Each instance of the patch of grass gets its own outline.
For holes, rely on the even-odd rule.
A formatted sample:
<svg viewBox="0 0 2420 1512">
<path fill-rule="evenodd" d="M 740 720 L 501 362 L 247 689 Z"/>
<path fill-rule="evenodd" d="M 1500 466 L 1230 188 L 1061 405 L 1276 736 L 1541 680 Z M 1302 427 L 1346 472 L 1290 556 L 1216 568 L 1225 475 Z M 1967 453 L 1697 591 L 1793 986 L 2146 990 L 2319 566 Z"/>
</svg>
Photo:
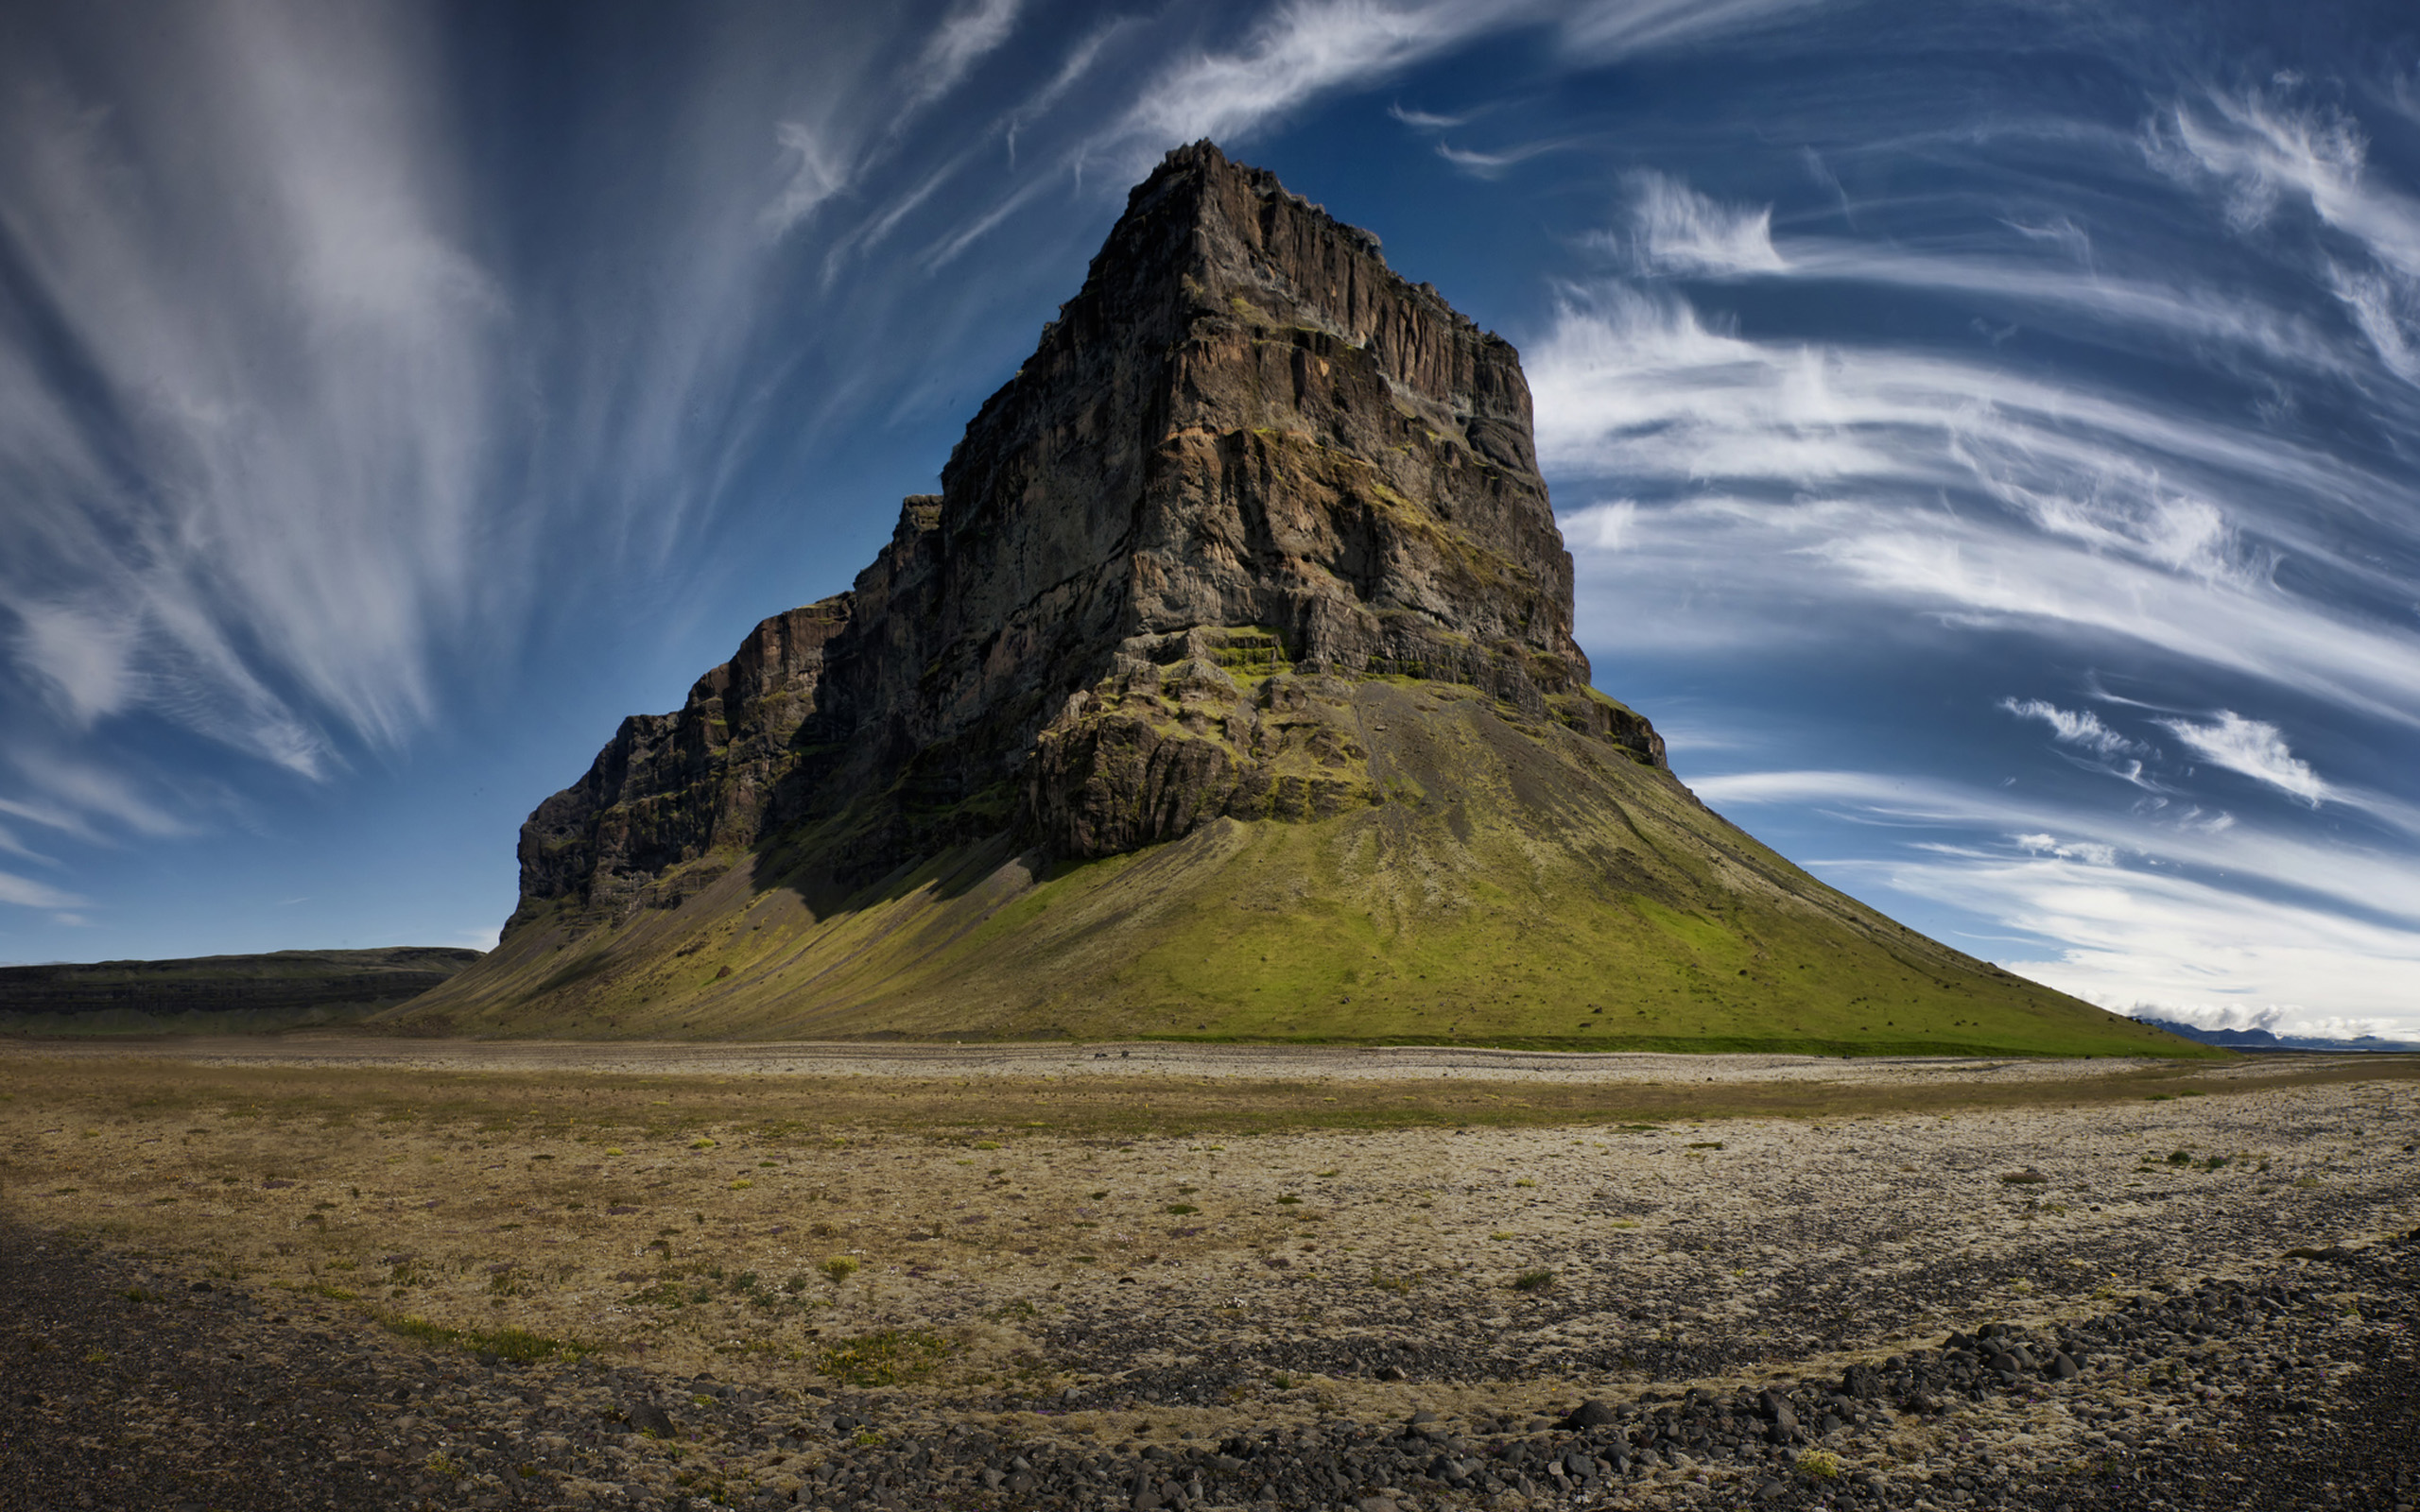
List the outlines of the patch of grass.
<svg viewBox="0 0 2420 1512">
<path fill-rule="evenodd" d="M 844 1384 L 869 1389 L 899 1385 L 924 1379 L 937 1369 L 951 1351 L 949 1340 L 931 1331 L 889 1329 L 838 1343 L 820 1351 L 815 1367 L 823 1375 Z"/>
<path fill-rule="evenodd" d="M 433 1346 L 487 1354 L 524 1365 L 555 1358 L 576 1359 L 593 1351 L 592 1347 L 571 1340 L 549 1338 L 517 1328 L 487 1330 L 450 1327 L 409 1314 L 374 1314 L 381 1327 L 397 1335 Z"/>
<path fill-rule="evenodd" d="M 1797 1469 L 1811 1479 L 1827 1482 L 1837 1480 L 1844 1473 L 1845 1466 L 1839 1455 L 1829 1451 L 1819 1449 L 1811 1449 L 1799 1455 Z"/>
<path fill-rule="evenodd" d="M 1533 1293 L 1552 1288 L 1556 1280 L 1556 1274 L 1552 1269 L 1535 1268 L 1521 1272 L 1512 1279 L 1510 1284 L 1515 1290 Z"/>
<path fill-rule="evenodd" d="M 838 1284 L 845 1281 L 860 1268 L 857 1260 L 846 1255 L 833 1255 L 820 1263 L 818 1268 L 833 1283 Z"/>
</svg>

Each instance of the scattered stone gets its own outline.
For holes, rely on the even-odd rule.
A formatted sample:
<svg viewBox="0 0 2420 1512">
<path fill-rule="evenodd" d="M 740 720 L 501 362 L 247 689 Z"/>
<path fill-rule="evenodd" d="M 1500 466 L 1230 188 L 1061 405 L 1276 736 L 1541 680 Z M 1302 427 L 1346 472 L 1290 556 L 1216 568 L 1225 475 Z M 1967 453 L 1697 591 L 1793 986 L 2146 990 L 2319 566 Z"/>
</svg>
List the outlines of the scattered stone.
<svg viewBox="0 0 2420 1512">
<path fill-rule="evenodd" d="M 641 1400 L 630 1402 L 625 1408 L 625 1418 L 632 1432 L 665 1439 L 679 1438 L 680 1432 L 673 1420 L 662 1407 L 651 1401 Z"/>
</svg>

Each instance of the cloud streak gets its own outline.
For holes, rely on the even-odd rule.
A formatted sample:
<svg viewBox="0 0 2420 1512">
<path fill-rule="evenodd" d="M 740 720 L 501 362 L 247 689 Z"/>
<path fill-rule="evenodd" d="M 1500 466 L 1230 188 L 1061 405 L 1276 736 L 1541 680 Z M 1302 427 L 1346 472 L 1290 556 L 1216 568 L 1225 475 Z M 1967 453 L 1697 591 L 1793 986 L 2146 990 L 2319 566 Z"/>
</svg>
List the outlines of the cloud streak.
<svg viewBox="0 0 2420 1512">
<path fill-rule="evenodd" d="M 2160 721 L 2195 754 L 2213 765 L 2245 775 L 2288 794 L 2315 808 L 2332 795 L 2308 763 L 2293 757 L 2280 730 L 2273 724 L 2247 719 L 2232 711 L 2222 709 L 2210 723 L 2201 724 L 2183 719 Z"/>
<path fill-rule="evenodd" d="M 2306 840 L 2265 825 L 2220 827 L 2161 818 L 2162 812 L 2118 814 L 1927 778 L 1850 770 L 1762 770 L 1695 780 L 1692 784 L 1711 804 L 1765 809 L 1806 803 L 1910 836 L 1890 852 L 1810 862 L 1833 881 L 1959 908 L 2051 945 L 2047 955 L 1999 938 L 1985 948 L 2003 966 L 2105 1006 L 2188 1015 L 2226 1007 L 2269 1011 L 2317 1033 L 2325 1015 L 2354 1015 L 2372 1026 L 2409 1022 L 2411 986 L 2420 966 L 2420 882 L 2395 855 Z M 1912 838 L 1928 832 L 1949 833 L 1947 841 Z"/>
<path fill-rule="evenodd" d="M 2108 728 L 2090 711 L 2068 711 L 2043 700 L 2008 697 L 2000 700 L 1999 707 L 2017 717 L 2039 720 L 2049 727 L 2054 740 L 2101 756 L 2148 754 L 2147 747 Z"/>
</svg>

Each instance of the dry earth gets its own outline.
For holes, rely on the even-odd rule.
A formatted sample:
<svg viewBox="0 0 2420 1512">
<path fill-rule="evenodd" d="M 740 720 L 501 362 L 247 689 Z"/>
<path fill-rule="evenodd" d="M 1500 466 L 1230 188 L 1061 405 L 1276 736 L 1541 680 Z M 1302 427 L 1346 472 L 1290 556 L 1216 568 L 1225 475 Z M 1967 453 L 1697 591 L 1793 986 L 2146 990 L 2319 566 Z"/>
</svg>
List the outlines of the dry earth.
<svg viewBox="0 0 2420 1512">
<path fill-rule="evenodd" d="M 2203 1067 L 1128 1047 L 512 1046 L 337 1040 L 0 1049 L 1 1375 L 25 1383 L 0 1452 L 0 1502 L 11 1505 L 1327 1505 L 2204 1504 L 2407 1505 L 2414 1247 L 2377 1244 L 2420 1222 L 2420 1063 L 2274 1058 Z M 1927 1349 L 1995 1321 L 2027 1328 L 2043 1369 L 2065 1348 L 2081 1371 L 1965 1382 Z M 290 1502 L 226 1416 L 229 1394 L 315 1469 Z M 2252 1446 L 2271 1490 L 2247 1504 L 2224 1446 L 2272 1397 L 2291 1431 Z M 2200 1304 L 2132 1337 L 2092 1328 L 2198 1292 Z M 1795 1435 L 1739 1394 L 1772 1386 L 1798 1403 Z M 1551 1428 L 1585 1398 L 1607 1403 L 1611 1423 Z"/>
</svg>

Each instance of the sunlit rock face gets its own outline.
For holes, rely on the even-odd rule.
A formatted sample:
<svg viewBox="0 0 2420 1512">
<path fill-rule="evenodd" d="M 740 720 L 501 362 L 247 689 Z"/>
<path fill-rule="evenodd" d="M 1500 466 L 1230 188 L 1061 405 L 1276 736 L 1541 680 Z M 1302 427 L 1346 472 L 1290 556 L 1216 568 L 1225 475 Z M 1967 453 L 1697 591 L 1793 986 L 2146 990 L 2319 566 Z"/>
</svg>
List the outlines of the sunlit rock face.
<svg viewBox="0 0 2420 1512">
<path fill-rule="evenodd" d="M 1004 833 L 1055 859 L 1096 858 L 1182 836 L 1212 820 L 1316 820 L 1385 799 L 1371 731 L 1340 688 L 1376 678 L 1453 683 L 1484 693 L 1508 718 L 1555 723 L 1660 768 L 1664 747 L 1645 719 L 1588 688 L 1588 662 L 1572 640 L 1572 572 L 1535 462 L 1529 392 L 1513 348 L 1388 269 L 1376 241 L 1203 143 L 1175 151 L 1137 188 L 1085 280 L 1016 375 L 980 407 L 944 470 L 942 494 L 907 499 L 893 539 L 848 593 L 764 621 L 727 663 L 701 677 L 678 713 L 629 718 L 580 782 L 541 804 L 521 835 L 522 919 L 557 903 L 599 922 L 695 893 L 735 858 L 787 839 L 813 845 L 819 871 L 845 891 L 963 841 Z"/>
</svg>

